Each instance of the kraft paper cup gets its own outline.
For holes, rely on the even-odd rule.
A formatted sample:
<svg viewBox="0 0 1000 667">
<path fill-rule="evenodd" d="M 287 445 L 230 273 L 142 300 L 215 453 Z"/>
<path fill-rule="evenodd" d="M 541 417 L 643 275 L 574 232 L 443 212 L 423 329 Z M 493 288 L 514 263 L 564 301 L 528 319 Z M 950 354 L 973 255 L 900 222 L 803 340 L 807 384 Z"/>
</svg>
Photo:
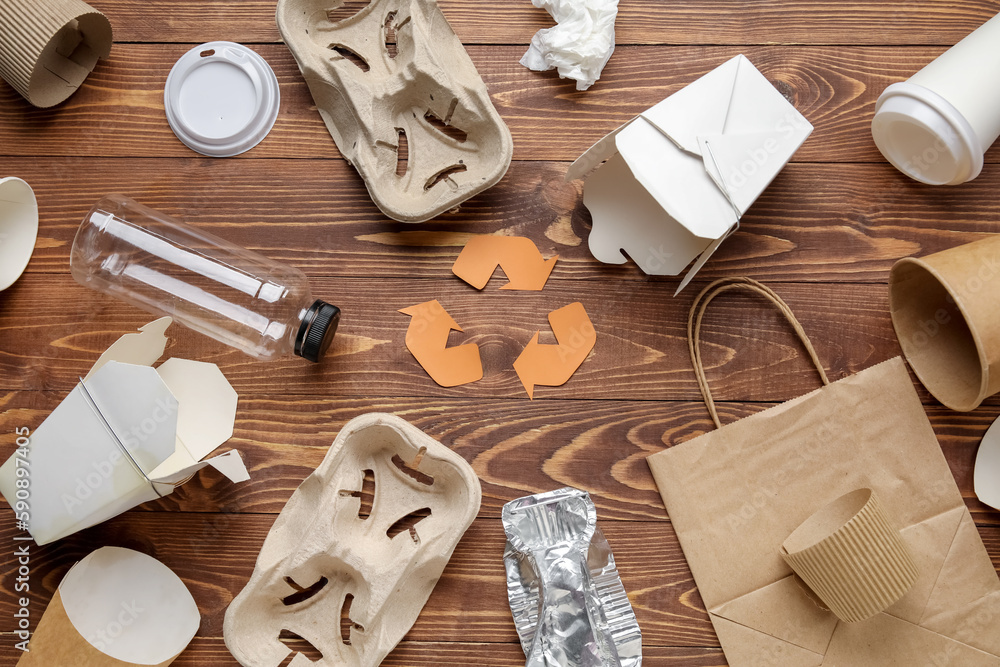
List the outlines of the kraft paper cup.
<svg viewBox="0 0 1000 667">
<path fill-rule="evenodd" d="M 917 569 L 897 529 L 892 525 L 874 491 L 865 488 L 856 490 L 842 496 L 815 513 L 796 529 L 781 547 L 781 555 L 792 569 L 839 619 L 848 622 L 862 621 L 884 610 L 900 599 L 917 580 Z"/>
<path fill-rule="evenodd" d="M 0 0 L 0 76 L 33 105 L 45 108 L 61 103 L 76 91 L 94 68 L 98 59 L 106 59 L 110 53 L 112 42 L 112 27 L 105 16 L 81 0 Z"/>
<path fill-rule="evenodd" d="M 956 185 L 978 177 L 984 165 L 984 154 L 1000 135 L 1000 87 L 997 83 L 997 74 L 1000 70 L 1000 14 L 979 28 L 905 82 L 890 85 L 878 99 L 872 125 L 872 135 L 877 146 L 887 160 L 903 173 L 920 182 L 935 185 Z"/>
<path fill-rule="evenodd" d="M 0 178 L 0 292 L 15 282 L 24 271 L 31 257 L 36 241 L 38 226 L 38 215 L 36 199 L 30 186 L 24 181 L 18 178 Z"/>
<path fill-rule="evenodd" d="M 921 258 L 904 258 L 893 266 L 890 276 L 890 310 L 894 327 L 904 354 L 917 376 L 931 394 L 947 407 L 959 411 L 972 411 L 986 398 L 1000 391 L 1000 234 L 988 238 Z"/>
</svg>

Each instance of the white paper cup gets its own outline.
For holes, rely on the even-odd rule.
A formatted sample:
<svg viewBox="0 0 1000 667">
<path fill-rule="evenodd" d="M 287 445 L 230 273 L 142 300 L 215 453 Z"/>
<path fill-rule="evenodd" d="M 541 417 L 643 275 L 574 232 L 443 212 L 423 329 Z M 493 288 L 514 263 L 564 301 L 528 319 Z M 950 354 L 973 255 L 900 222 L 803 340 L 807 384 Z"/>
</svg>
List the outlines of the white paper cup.
<svg viewBox="0 0 1000 667">
<path fill-rule="evenodd" d="M 920 182 L 935 185 L 953 185 L 966 182 L 978 176 L 984 165 L 983 155 L 1000 134 L 1000 13 L 903 83 L 891 84 L 878 99 L 872 125 L 874 142 L 887 160 L 903 173 Z"/>
<path fill-rule="evenodd" d="M 30 186 L 24 181 L 18 178 L 9 177 L 0 179 L 0 292 L 15 282 L 24 271 L 30 259 L 36 242 L 38 226 L 38 215 L 36 199 Z"/>
</svg>

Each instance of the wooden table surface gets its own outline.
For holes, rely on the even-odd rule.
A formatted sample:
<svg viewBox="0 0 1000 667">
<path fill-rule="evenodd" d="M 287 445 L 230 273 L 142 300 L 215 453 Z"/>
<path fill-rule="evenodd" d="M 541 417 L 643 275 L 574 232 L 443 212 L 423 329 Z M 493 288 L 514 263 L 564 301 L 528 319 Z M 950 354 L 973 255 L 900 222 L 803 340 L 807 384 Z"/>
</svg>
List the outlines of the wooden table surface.
<svg viewBox="0 0 1000 667">
<path fill-rule="evenodd" d="M 349 419 L 369 411 L 398 413 L 469 460 L 482 481 L 483 505 L 415 625 L 385 664 L 523 665 L 505 595 L 500 507 L 513 498 L 570 485 L 590 491 L 642 629 L 646 665 L 716 666 L 726 663 L 644 459 L 650 454 L 712 428 L 688 360 L 684 323 L 692 298 L 710 279 L 744 274 L 769 283 L 797 312 L 834 380 L 900 354 L 887 311 L 887 275 L 895 259 L 946 249 L 1000 231 L 1000 149 L 990 152 L 981 177 L 961 187 L 933 188 L 910 181 L 882 160 L 868 132 L 875 100 L 887 84 L 904 79 L 994 14 L 1000 1 L 963 0 L 898 3 L 793 1 L 621 0 L 615 53 L 595 87 L 581 94 L 554 73 L 532 73 L 517 63 L 533 33 L 553 22 L 526 0 L 441 0 L 442 9 L 462 39 L 514 137 L 514 161 L 501 183 L 434 221 L 411 226 L 388 221 L 373 204 L 356 172 L 340 157 L 274 24 L 274 0 L 91 0 L 115 25 L 115 46 L 77 94 L 55 109 L 37 110 L 0 82 L 0 176 L 17 175 L 35 187 L 41 219 L 37 247 L 25 276 L 0 295 L 0 457 L 14 451 L 16 427 L 36 428 L 112 341 L 152 318 L 132 307 L 77 285 L 68 274 L 68 251 L 82 215 L 105 193 L 120 192 L 307 272 L 317 295 L 341 306 L 345 314 L 331 356 L 316 366 L 296 358 L 264 364 L 175 325 L 168 355 L 218 363 L 241 396 L 233 445 L 242 452 L 254 479 L 238 486 L 206 471 L 172 495 L 45 547 L 32 546 L 30 606 L 33 628 L 67 568 L 100 545 L 124 545 L 155 556 L 184 578 L 202 612 L 201 632 L 174 665 L 235 665 L 221 638 L 225 608 L 246 583 L 274 517 Z M 676 278 L 650 278 L 636 268 L 600 265 L 586 249 L 591 217 L 581 203 L 581 185 L 562 180 L 569 163 L 605 133 L 738 53 L 744 53 L 815 126 L 815 131 L 690 288 L 675 299 Z M 174 137 L 163 114 L 163 86 L 171 65 L 192 46 L 215 39 L 248 43 L 271 64 L 281 85 L 281 110 L 275 127 L 262 144 L 236 159 L 211 159 L 194 154 Z M 706 319 L 706 360 L 724 419 L 732 420 L 814 389 L 818 382 L 782 318 L 750 297 L 720 298 Z M 575 299 L 583 302 L 598 331 L 595 350 L 566 386 L 540 387 L 529 401 L 511 365 L 535 330 L 548 331 L 546 313 Z M 480 294 L 451 275 L 450 266 L 470 235 L 496 232 L 532 237 L 544 255 L 560 257 L 543 293 L 501 293 L 502 275 Z M 437 297 L 466 330 L 451 340 L 480 344 L 486 377 L 473 384 L 446 390 L 432 382 L 403 345 L 409 318 L 396 310 Z M 917 386 L 943 450 L 995 564 L 1000 568 L 1000 515 L 975 500 L 971 471 L 979 440 L 1000 409 L 996 396 L 973 413 L 952 413 Z M 14 665 L 14 522 L 6 508 L 0 517 L 0 652 L 2 665 Z"/>
</svg>

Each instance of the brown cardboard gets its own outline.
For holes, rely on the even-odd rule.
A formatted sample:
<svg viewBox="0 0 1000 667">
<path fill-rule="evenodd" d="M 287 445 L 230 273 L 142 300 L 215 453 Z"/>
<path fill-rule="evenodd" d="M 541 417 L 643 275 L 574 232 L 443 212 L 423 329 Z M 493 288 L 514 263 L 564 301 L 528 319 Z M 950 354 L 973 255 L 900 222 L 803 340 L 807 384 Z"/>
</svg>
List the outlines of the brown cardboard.
<svg viewBox="0 0 1000 667">
<path fill-rule="evenodd" d="M 862 621 L 889 607 L 907 592 L 917 578 L 917 571 L 910 555 L 897 530 L 889 520 L 876 495 L 869 489 L 860 489 L 841 496 L 811 516 L 786 539 L 781 549 L 781 555 L 790 566 L 839 619 L 849 622 Z"/>
<path fill-rule="evenodd" d="M 441 386 L 452 387 L 480 380 L 483 376 L 483 369 L 478 345 L 474 342 L 448 347 L 448 341 L 451 330 L 464 331 L 437 300 L 432 300 L 397 311 L 412 317 L 404 340 L 407 348 L 432 379 Z"/>
<path fill-rule="evenodd" d="M 582 303 L 575 302 L 549 313 L 548 320 L 557 341 L 555 345 L 538 343 L 540 332 L 536 332 L 513 364 L 514 368 L 528 395 L 533 400 L 535 385 L 560 386 L 566 383 L 587 358 L 596 344 L 596 331 Z"/>
<path fill-rule="evenodd" d="M 287 665 L 376 667 L 413 625 L 459 540 L 477 514 L 481 499 L 480 482 L 466 460 L 397 416 L 374 413 L 354 418 L 341 430 L 320 466 L 302 483 L 285 506 L 265 540 L 250 581 L 225 612 L 224 637 L 229 650 L 244 667 L 278 667 L 292 651 L 278 638 L 286 630 L 308 641 L 324 655 L 313 663 L 300 652 Z M 370 515 L 361 515 L 365 470 L 373 473 L 374 487 Z M 407 523 L 408 529 L 399 527 L 404 518 L 418 518 Z M 346 637 L 342 620 L 351 624 Z"/>
<path fill-rule="evenodd" d="M 82 0 L 0 0 L 0 75 L 33 105 L 45 108 L 61 103 L 75 92 L 94 68 L 98 59 L 106 59 L 110 53 L 112 42 L 112 27 L 107 18 Z"/>
<path fill-rule="evenodd" d="M 497 268 L 502 269 L 509 282 L 499 289 L 509 290 L 542 291 L 558 259 L 558 255 L 546 260 L 531 239 L 523 237 L 496 235 L 474 235 L 466 244 L 453 265 L 452 270 L 455 275 L 478 290 L 485 288 Z"/>
<path fill-rule="evenodd" d="M 18 667 L 165 667 L 173 662 L 196 634 L 200 623 L 200 615 L 194 600 L 184 584 L 169 568 L 146 554 L 118 547 L 102 547 L 76 563 L 62 579 L 18 663 Z"/>
<path fill-rule="evenodd" d="M 67 614 L 58 589 L 49 604 L 31 639 L 29 652 L 24 653 L 18 662 L 16 667 L 150 667 L 147 665 L 122 661 L 101 652 L 77 632 Z M 165 667 L 175 661 L 175 657 L 154 666 Z"/>
<path fill-rule="evenodd" d="M 506 172 L 512 156 L 511 134 L 492 104 L 487 89 L 467 53 L 434 0 L 374 0 L 351 18 L 331 23 L 329 14 L 339 3 L 326 0 L 278 0 L 276 20 L 282 36 L 297 61 L 325 123 L 342 155 L 357 168 L 377 206 L 389 217 L 404 222 L 422 222 L 450 210 L 473 195 L 494 185 Z M 405 141 L 406 162 L 400 146 Z"/>
<path fill-rule="evenodd" d="M 918 377 L 931 394 L 949 408 L 960 411 L 974 410 L 986 398 L 1000 391 L 1000 300 L 1000 234 L 985 239 L 920 258 L 903 258 L 893 266 L 890 276 L 890 310 L 894 327 L 905 357 Z"/>
<path fill-rule="evenodd" d="M 730 665 L 811 665 L 865 667 L 876 665 L 1000 665 L 1000 635 L 994 631 L 1000 614 L 1000 582 L 902 361 L 898 357 L 658 453 L 647 459 L 700 593 Z M 833 499 L 859 488 L 871 488 L 897 525 L 919 573 L 912 587 L 898 602 L 864 622 L 846 624 L 815 604 L 779 553 L 780 545 L 802 522 Z M 769 299 L 774 293 L 748 278 L 713 282 L 696 300 L 688 330 L 695 360 L 700 359 L 697 342 L 704 305 L 722 290 L 748 288 Z M 695 361 L 707 404 L 713 405 L 702 365 Z M 784 313 L 802 331 L 785 304 L 780 302 Z"/>
</svg>

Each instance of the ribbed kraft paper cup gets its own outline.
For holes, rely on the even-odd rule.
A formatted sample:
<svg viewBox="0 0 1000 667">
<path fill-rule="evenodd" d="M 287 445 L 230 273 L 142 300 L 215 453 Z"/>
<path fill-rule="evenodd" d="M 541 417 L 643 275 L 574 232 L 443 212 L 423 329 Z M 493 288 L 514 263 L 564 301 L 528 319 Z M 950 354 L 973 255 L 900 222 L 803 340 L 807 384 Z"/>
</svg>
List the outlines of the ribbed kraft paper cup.
<svg viewBox="0 0 1000 667">
<path fill-rule="evenodd" d="M 112 43 L 112 28 L 107 18 L 82 0 L 0 0 L 0 75 L 33 105 L 45 108 L 61 103 L 76 91 L 94 68 L 98 60 L 109 57 Z"/>
<path fill-rule="evenodd" d="M 904 354 L 917 376 L 931 394 L 949 408 L 960 411 L 972 411 L 988 397 L 1000 391 L 1000 234 L 922 258 L 904 258 L 893 266 L 890 276 L 890 310 L 894 327 Z"/>
<path fill-rule="evenodd" d="M 900 599 L 916 581 L 917 570 L 899 532 L 890 522 L 878 499 L 870 489 L 858 489 L 842 496 L 814 514 L 795 530 L 781 547 L 781 555 L 792 569 L 839 619 L 848 622 L 858 622 L 869 618 L 884 610 Z"/>
</svg>

